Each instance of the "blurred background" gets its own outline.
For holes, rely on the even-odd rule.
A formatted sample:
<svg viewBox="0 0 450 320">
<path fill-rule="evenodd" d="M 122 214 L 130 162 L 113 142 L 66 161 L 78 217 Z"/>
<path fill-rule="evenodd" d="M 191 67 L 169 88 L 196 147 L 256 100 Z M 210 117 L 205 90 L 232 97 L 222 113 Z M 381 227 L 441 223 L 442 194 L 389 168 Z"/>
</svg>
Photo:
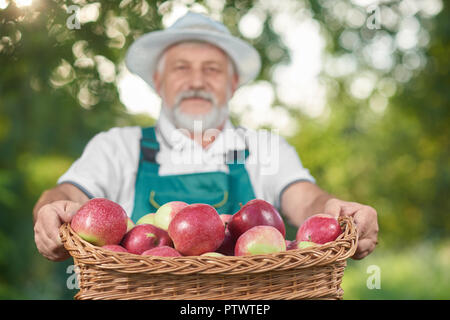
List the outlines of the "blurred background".
<svg viewBox="0 0 450 320">
<path fill-rule="evenodd" d="M 442 0 L 260 0 L 256 1 L 190 0 L 160 1 L 133 0 L 111 1 L 88 1 L 0 0 L 0 299 L 71 299 L 75 293 L 71 259 L 61 263 L 49 262 L 38 253 L 34 243 L 32 208 L 43 190 L 54 186 L 57 179 L 81 153 L 86 143 L 98 132 L 115 126 L 152 125 L 160 113 L 160 100 L 144 83 L 126 70 L 123 61 L 126 50 L 135 38 L 146 32 L 168 26 L 188 10 L 206 13 L 226 24 L 232 33 L 250 42 L 259 52 L 263 60 L 263 67 L 257 81 L 237 91 L 230 103 L 233 121 L 247 127 L 277 129 L 297 150 L 305 166 L 310 169 L 319 186 L 342 199 L 371 205 L 379 212 L 379 246 L 371 255 L 360 261 L 349 260 L 343 281 L 344 299 L 450 299 L 450 167 L 449 163 L 450 85 L 450 24 L 449 5 Z"/>
</svg>

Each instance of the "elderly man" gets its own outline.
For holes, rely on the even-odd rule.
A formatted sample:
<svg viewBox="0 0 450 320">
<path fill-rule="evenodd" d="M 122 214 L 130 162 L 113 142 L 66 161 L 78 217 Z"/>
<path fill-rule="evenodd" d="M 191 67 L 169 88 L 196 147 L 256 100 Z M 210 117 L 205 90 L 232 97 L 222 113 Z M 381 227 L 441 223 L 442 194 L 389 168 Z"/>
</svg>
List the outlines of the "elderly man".
<svg viewBox="0 0 450 320">
<path fill-rule="evenodd" d="M 256 50 L 241 40 L 232 36 L 224 25 L 199 14 L 188 13 L 168 29 L 147 34 L 138 39 L 129 49 L 126 61 L 129 69 L 144 79 L 160 96 L 163 104 L 161 114 L 155 127 L 142 128 L 136 127 L 113 128 L 97 135 L 89 142 L 81 156 L 58 181 L 58 185 L 42 194 L 33 211 L 36 246 L 41 254 L 50 260 L 61 261 L 68 257 L 57 232 L 62 222 L 68 222 L 79 207 L 91 198 L 104 197 L 121 204 L 134 221 L 169 201 L 179 200 L 189 203 L 207 203 L 214 206 L 220 213 L 233 213 L 239 210 L 239 205 L 255 198 L 264 199 L 278 208 L 293 225 L 300 225 L 308 216 L 323 212 L 337 217 L 341 215 L 353 216 L 360 238 L 354 258 L 360 259 L 372 252 L 376 244 L 378 228 L 376 211 L 369 206 L 337 199 L 319 188 L 308 170 L 304 168 L 294 149 L 276 134 L 262 135 L 255 131 L 234 127 L 229 120 L 227 103 L 237 88 L 254 79 L 260 70 L 260 60 Z"/>
</svg>

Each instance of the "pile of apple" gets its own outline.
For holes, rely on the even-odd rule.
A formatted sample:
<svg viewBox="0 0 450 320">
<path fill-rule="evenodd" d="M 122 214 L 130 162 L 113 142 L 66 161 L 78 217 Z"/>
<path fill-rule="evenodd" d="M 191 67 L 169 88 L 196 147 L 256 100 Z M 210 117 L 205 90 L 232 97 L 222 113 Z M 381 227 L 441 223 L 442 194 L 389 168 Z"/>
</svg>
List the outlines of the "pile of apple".
<svg viewBox="0 0 450 320">
<path fill-rule="evenodd" d="M 101 198 L 94 198 L 85 203 L 75 214 L 71 222 L 72 229 L 83 239 L 94 245 L 113 251 L 126 252 L 140 255 L 163 256 L 236 256 L 266 254 L 323 244 L 335 240 L 342 231 L 337 220 L 329 215 L 317 214 L 307 219 L 298 229 L 295 240 L 285 240 L 285 225 L 278 211 L 269 203 L 260 199 L 254 199 L 243 205 L 239 211 L 233 214 L 219 214 L 214 207 L 207 204 L 189 204 L 179 201 L 169 202 L 160 207 L 156 212 L 147 214 L 134 224 L 120 205 L 107 199 Z"/>
</svg>

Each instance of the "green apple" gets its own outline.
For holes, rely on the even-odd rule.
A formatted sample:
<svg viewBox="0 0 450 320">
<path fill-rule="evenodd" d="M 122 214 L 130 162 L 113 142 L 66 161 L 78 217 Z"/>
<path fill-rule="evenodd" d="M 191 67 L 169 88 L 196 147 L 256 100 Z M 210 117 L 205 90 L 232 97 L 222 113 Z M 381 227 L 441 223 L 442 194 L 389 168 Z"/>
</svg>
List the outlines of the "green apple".
<svg viewBox="0 0 450 320">
<path fill-rule="evenodd" d="M 155 225 L 155 213 L 150 213 L 148 214 L 147 214 L 142 217 L 137 221 L 136 225 L 145 224 L 150 224 Z"/>
<path fill-rule="evenodd" d="M 301 241 L 297 244 L 297 248 L 300 249 L 309 248 L 307 247 L 315 246 L 316 244 L 316 243 L 309 241 Z"/>
<path fill-rule="evenodd" d="M 200 255 L 203 256 L 218 257 L 226 256 L 225 255 L 217 252 L 207 252 Z"/>
<path fill-rule="evenodd" d="M 132 218 L 128 217 L 127 222 L 127 232 L 131 230 L 135 225 L 131 219 Z"/>
</svg>

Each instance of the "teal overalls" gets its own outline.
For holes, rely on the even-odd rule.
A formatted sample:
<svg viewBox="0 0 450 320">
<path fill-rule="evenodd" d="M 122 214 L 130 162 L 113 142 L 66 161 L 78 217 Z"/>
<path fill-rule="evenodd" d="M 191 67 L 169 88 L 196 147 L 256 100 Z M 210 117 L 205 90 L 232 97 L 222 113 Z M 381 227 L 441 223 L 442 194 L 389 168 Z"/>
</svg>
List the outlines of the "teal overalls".
<svg viewBox="0 0 450 320">
<path fill-rule="evenodd" d="M 142 137 L 140 143 L 140 151 L 139 164 L 136 178 L 134 206 L 131 218 L 135 222 L 141 217 L 149 213 L 154 213 L 162 205 L 170 201 L 183 201 L 189 204 L 198 203 L 205 203 L 214 206 L 219 214 L 233 214 L 240 209 L 239 203 L 244 204 L 255 197 L 254 192 L 244 163 L 249 154 L 248 147 L 244 150 L 236 150 L 224 155 L 224 162 L 228 165 L 229 173 L 216 171 L 212 172 L 159 176 L 159 165 L 156 161 L 156 156 L 159 150 L 159 144 L 156 138 L 154 127 L 142 128 Z"/>
</svg>

